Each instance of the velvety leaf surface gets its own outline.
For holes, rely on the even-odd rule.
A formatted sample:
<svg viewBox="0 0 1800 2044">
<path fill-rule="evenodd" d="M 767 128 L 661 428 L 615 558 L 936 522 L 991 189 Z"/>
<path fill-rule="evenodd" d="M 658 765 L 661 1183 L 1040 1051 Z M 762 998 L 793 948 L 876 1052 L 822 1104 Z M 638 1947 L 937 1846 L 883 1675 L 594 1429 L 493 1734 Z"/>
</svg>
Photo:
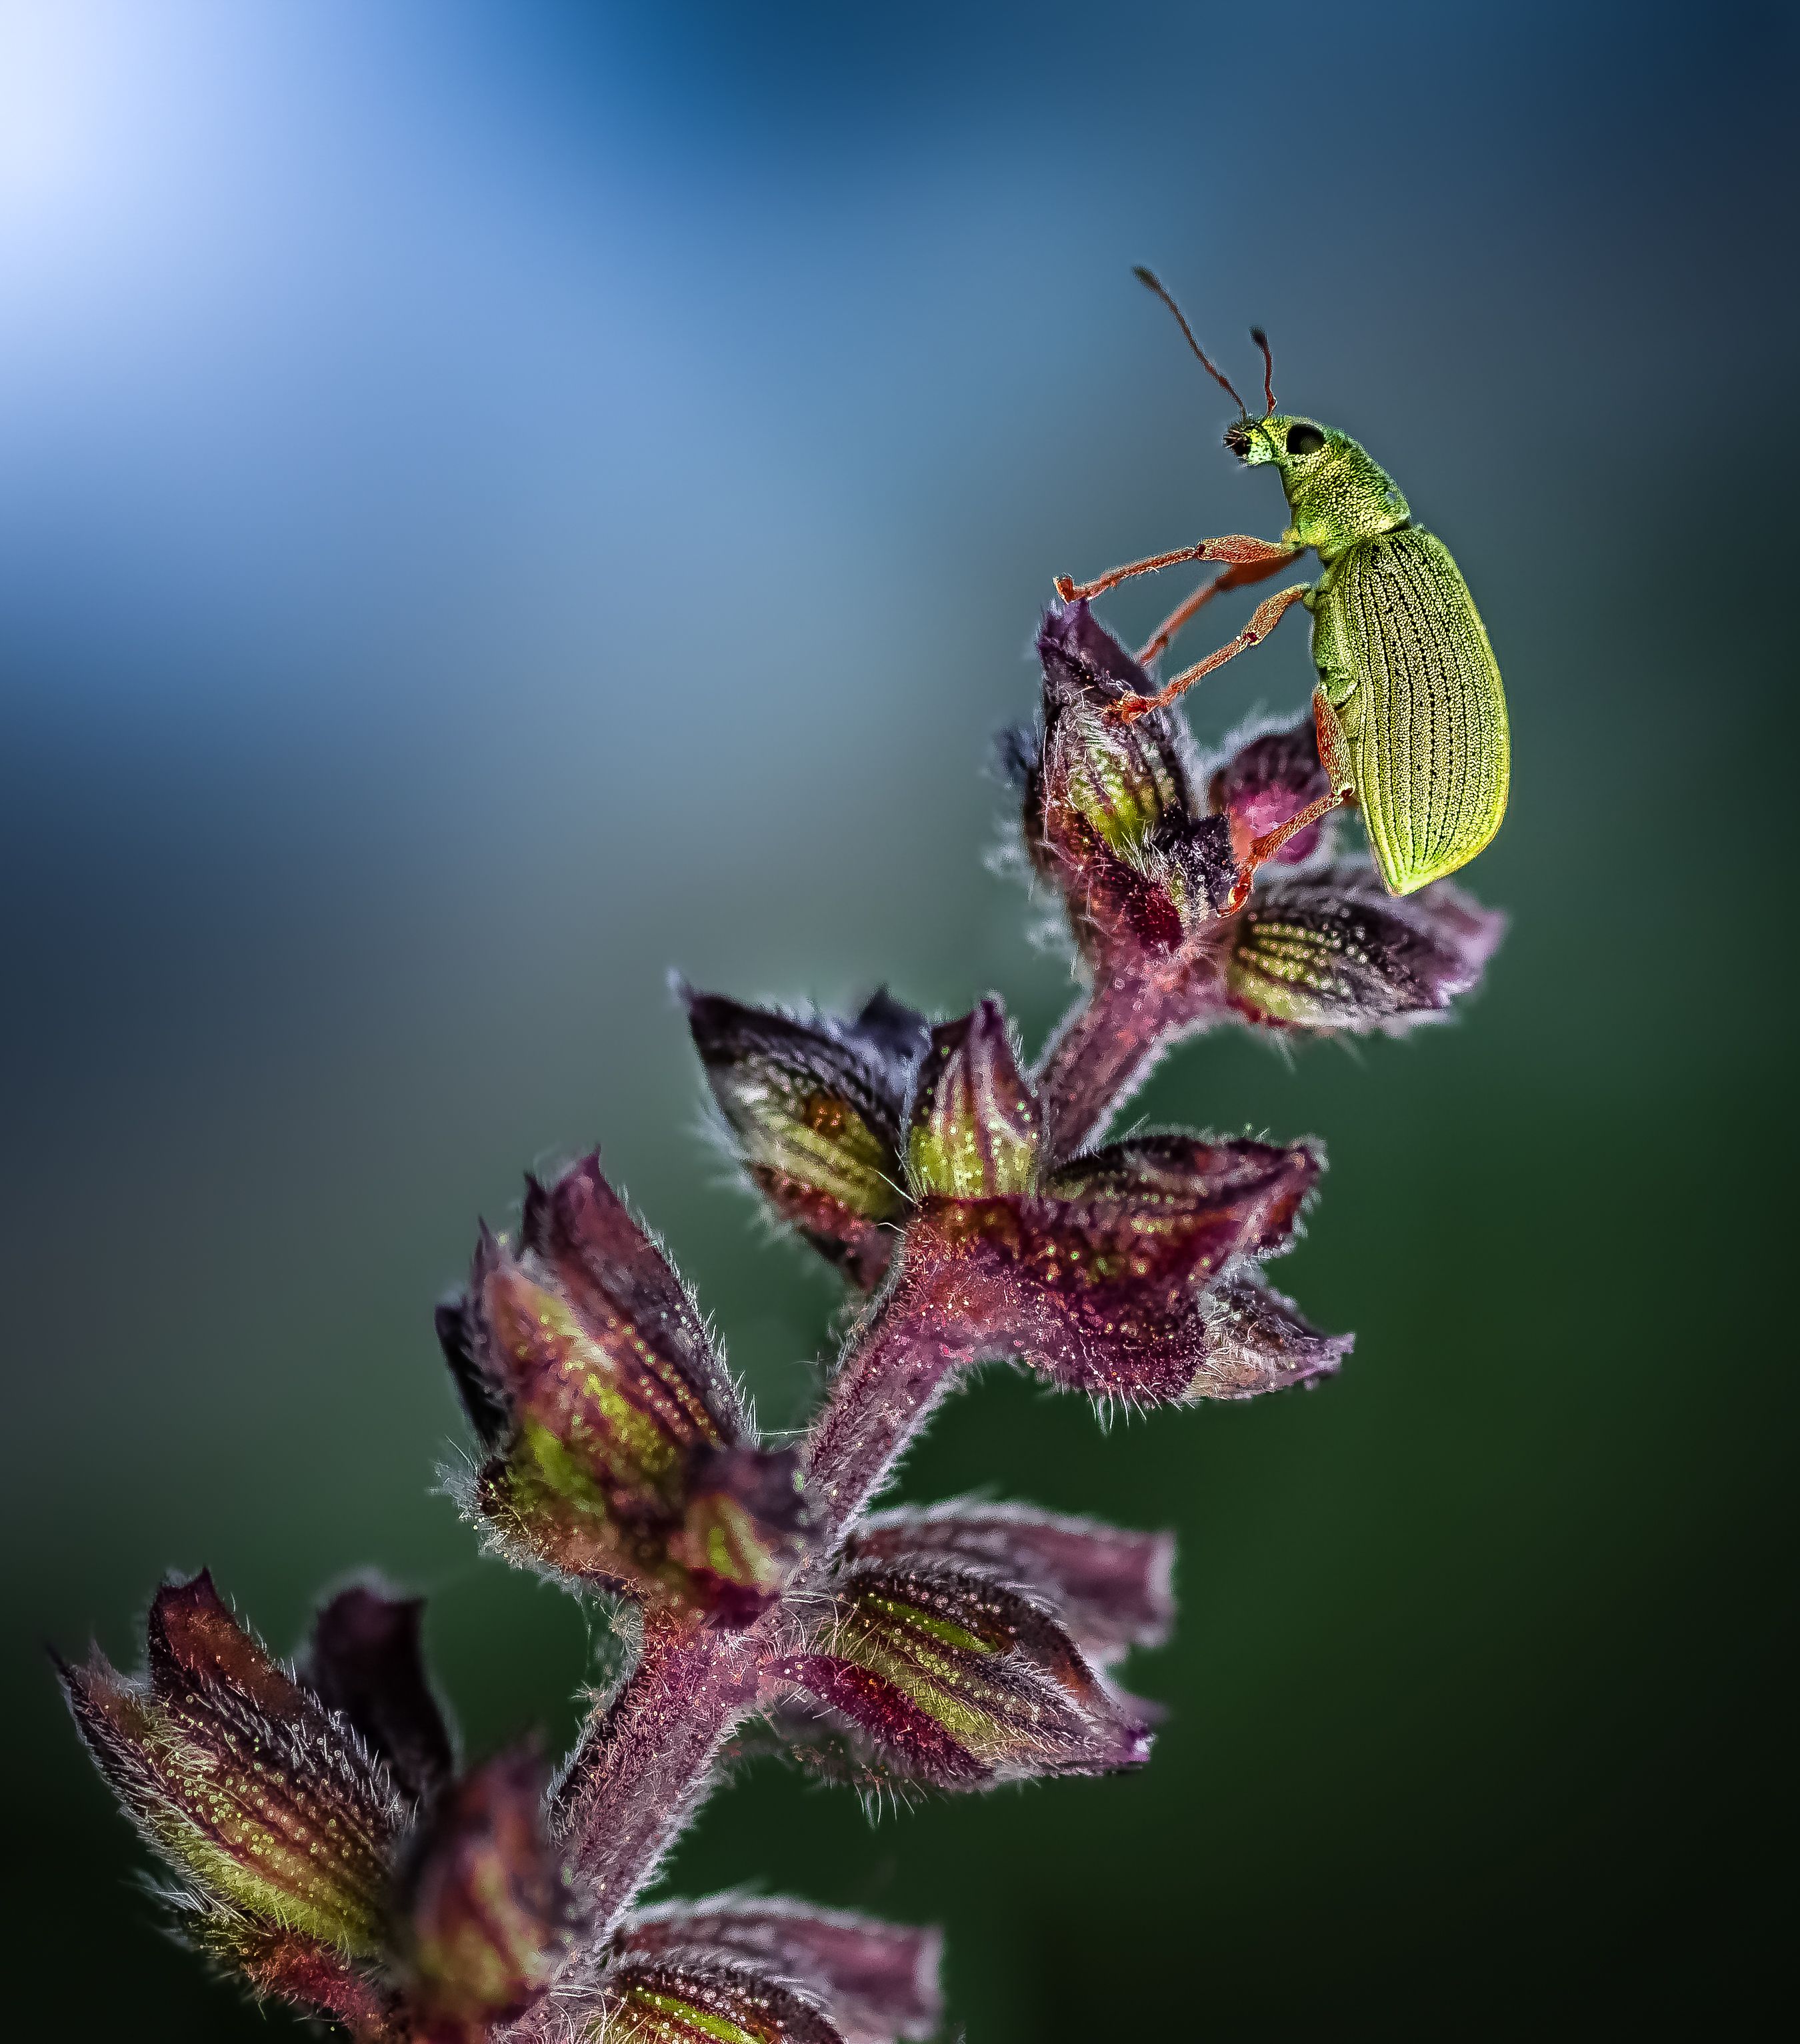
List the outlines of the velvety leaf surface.
<svg viewBox="0 0 1800 2044">
<path fill-rule="evenodd" d="M 690 1031 L 714 1097 L 748 1174 L 778 1219 L 792 1227 L 866 1289 L 879 1281 L 891 1250 L 891 1224 L 906 1209 L 902 1157 L 905 1116 L 914 1074 L 929 1042 L 925 1019 L 882 990 L 852 1019 L 789 1014 L 683 989 Z"/>
</svg>

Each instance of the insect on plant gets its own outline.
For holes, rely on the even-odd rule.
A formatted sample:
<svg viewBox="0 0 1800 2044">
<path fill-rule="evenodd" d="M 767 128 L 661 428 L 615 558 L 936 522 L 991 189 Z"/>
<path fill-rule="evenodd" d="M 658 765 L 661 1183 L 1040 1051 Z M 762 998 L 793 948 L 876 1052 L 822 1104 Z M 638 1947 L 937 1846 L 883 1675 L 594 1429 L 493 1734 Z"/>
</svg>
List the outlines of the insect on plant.
<svg viewBox="0 0 1800 2044">
<path fill-rule="evenodd" d="M 1083 584 L 1059 576 L 1055 586 L 1064 602 L 1093 598 L 1138 575 L 1188 562 L 1221 562 L 1222 570 L 1178 605 L 1137 656 L 1145 664 L 1158 657 L 1213 595 L 1267 579 L 1310 548 L 1325 571 L 1315 583 L 1298 582 L 1264 599 L 1237 637 L 1175 677 L 1159 694 L 1126 698 L 1111 713 L 1125 722 L 1167 705 L 1203 677 L 1268 636 L 1290 606 L 1299 601 L 1313 614 L 1312 655 L 1320 678 L 1313 697 L 1318 750 L 1330 790 L 1251 845 L 1237 878 L 1232 905 L 1242 905 L 1256 869 L 1290 840 L 1345 803 L 1360 807 L 1384 886 L 1393 896 L 1407 895 L 1469 863 L 1493 838 L 1504 815 L 1509 786 L 1510 736 L 1501 678 L 1484 627 L 1460 571 L 1440 541 L 1413 523 L 1406 498 L 1360 444 L 1335 428 L 1275 412 L 1270 344 L 1260 328 L 1251 332 L 1264 360 L 1265 415 L 1254 419 L 1234 386 L 1200 347 L 1175 299 L 1149 269 L 1135 274 L 1172 312 L 1196 357 L 1240 408 L 1224 443 L 1246 466 L 1275 465 L 1292 520 L 1277 542 L 1229 535 L 1133 562 Z"/>
</svg>

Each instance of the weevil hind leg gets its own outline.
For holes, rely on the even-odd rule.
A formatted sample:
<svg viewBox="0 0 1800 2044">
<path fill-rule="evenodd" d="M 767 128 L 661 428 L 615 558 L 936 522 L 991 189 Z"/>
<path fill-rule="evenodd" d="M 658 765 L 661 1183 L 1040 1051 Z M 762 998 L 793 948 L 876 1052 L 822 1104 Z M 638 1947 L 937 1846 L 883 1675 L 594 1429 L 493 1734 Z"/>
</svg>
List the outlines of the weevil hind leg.
<svg viewBox="0 0 1800 2044">
<path fill-rule="evenodd" d="M 1148 557 L 1116 568 L 1087 583 L 1078 583 L 1069 575 L 1055 577 L 1054 586 L 1063 602 L 1090 600 L 1136 577 L 1183 563 L 1206 561 L 1223 562 L 1234 567 L 1266 562 L 1274 563 L 1292 559 L 1303 549 L 1280 542 L 1265 541 L 1250 536 L 1234 535 L 1205 540 L 1194 545 Z"/>
<path fill-rule="evenodd" d="M 1199 586 L 1171 613 L 1136 656 L 1140 665 L 1146 665 L 1158 658 L 1213 596 L 1267 579 L 1293 557 L 1293 549 L 1272 551 L 1267 559 L 1244 563 L 1225 568 Z"/>
<path fill-rule="evenodd" d="M 1349 741 L 1337 710 L 1322 688 L 1317 688 L 1313 696 L 1316 738 L 1320 759 L 1333 788 L 1342 801 L 1354 804 L 1356 799 Z"/>
<path fill-rule="evenodd" d="M 1128 697 L 1112 705 L 1110 714 L 1125 722 L 1168 706 L 1194 683 L 1232 659 L 1268 637 L 1290 605 L 1309 594 L 1310 584 L 1295 584 L 1263 600 L 1243 631 L 1209 656 L 1177 675 L 1157 695 Z"/>
<path fill-rule="evenodd" d="M 1313 705 L 1319 757 L 1332 786 L 1329 793 L 1310 803 L 1288 820 L 1252 841 L 1237 876 L 1226 908 L 1227 913 L 1242 909 L 1249 897 L 1256 870 L 1288 842 L 1341 806 L 1353 805 L 1356 798 L 1351 777 L 1349 747 L 1336 711 L 1321 689 L 1314 692 Z"/>
</svg>

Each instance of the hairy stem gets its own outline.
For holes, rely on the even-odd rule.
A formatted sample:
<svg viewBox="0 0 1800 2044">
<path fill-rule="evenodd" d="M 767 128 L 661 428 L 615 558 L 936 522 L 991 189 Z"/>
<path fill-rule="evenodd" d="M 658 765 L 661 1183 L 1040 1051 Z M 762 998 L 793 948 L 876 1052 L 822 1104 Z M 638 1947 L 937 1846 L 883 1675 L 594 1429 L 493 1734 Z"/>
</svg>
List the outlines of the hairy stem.
<svg viewBox="0 0 1800 2044">
<path fill-rule="evenodd" d="M 895 1282 L 863 1323 L 833 1382 L 830 1395 L 813 1428 L 806 1455 L 806 1491 L 824 1530 L 818 1567 L 822 1567 L 894 1468 L 946 1387 L 956 1366 L 968 1358 L 967 1346 L 954 1339 L 955 1322 L 934 1297 L 929 1276 L 903 1265 Z"/>
<path fill-rule="evenodd" d="M 1161 1055 L 1177 1041 L 1211 1027 L 1225 1012 L 1219 987 L 1216 943 L 1209 930 L 1167 958 L 1098 974 L 1092 989 L 1066 1016 L 1044 1051 L 1034 1079 L 1044 1119 L 1046 1158 L 1056 1162 L 1065 1158 L 1102 1133 L 1117 1103 L 1130 1093 Z"/>
<path fill-rule="evenodd" d="M 760 1642 L 756 1634 L 695 1627 L 647 1614 L 642 1653 L 633 1673 L 610 1708 L 589 1721 L 557 1791 L 568 1842 L 567 1862 L 590 1904 L 598 1934 L 608 1934 L 697 1808 L 720 1745 L 756 1699 Z"/>
<path fill-rule="evenodd" d="M 952 1337 L 956 1319 L 934 1299 L 929 1278 L 902 1269 L 892 1287 L 856 1331 L 812 1430 L 806 1454 L 807 1493 L 813 1505 L 820 1543 L 780 1604 L 747 1631 L 696 1627 L 648 1614 L 639 1665 L 610 1706 L 589 1720 L 556 1793 L 570 1865 L 593 1911 L 593 1937 L 571 1963 L 571 1973 L 592 1965 L 595 1953 L 704 1800 L 721 1747 L 738 1722 L 756 1705 L 763 1669 L 776 1661 L 794 1625 L 794 1607 L 828 1572 L 833 1555 L 926 1418 L 966 1351 Z"/>
</svg>

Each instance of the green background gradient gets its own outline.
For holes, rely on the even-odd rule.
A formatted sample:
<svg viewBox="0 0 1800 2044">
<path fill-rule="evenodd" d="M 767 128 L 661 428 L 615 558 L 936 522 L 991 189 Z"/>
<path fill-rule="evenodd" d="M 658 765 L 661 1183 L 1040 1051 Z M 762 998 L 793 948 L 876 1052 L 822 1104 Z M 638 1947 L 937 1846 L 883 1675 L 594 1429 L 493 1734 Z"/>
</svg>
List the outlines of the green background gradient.
<svg viewBox="0 0 1800 2044">
<path fill-rule="evenodd" d="M 1054 571 L 1090 572 L 1211 532 L 1275 532 L 1272 478 L 1240 474 L 1218 444 L 1229 408 L 1129 276 L 1152 260 L 1245 378 L 1268 328 L 1283 402 L 1361 438 L 1447 542 L 1484 612 L 1514 720 L 1512 813 L 1467 879 L 1513 926 L 1484 992 L 1451 1027 L 1287 1055 L 1234 1032 L 1188 1047 L 1157 1074 L 1152 1118 L 1318 1135 L 1332 1167 L 1309 1235 L 1273 1274 L 1359 1346 L 1317 1395 L 1162 1416 L 1102 1435 L 1081 1402 L 996 1370 L 950 1406 L 906 1473 L 905 1495 L 985 1488 L 1180 1535 L 1181 1624 L 1166 1651 L 1138 1658 L 1132 1685 L 1170 1706 L 1152 1765 L 1125 1779 L 948 1801 L 871 1830 L 853 1800 L 763 1768 L 721 1796 L 673 1868 L 682 1888 L 761 1881 L 820 1900 L 939 1920 L 955 2019 L 980 2044 L 1187 2036 L 1517 2036 L 1716 2016 L 1725 1985 L 1770 1968 L 1790 1904 L 1792 1340 L 1781 1335 L 1791 1107 L 1794 13 L 1789 7 L 863 9 L 38 0 L 0 7 L 0 833 L 9 1452 L 4 1687 L 17 2034 L 199 2041 L 290 2032 L 266 2024 L 163 1939 L 141 1857 L 77 1749 L 39 1646 L 79 1651 L 90 1627 L 116 1659 L 164 1567 L 207 1563 L 242 1612 L 284 1648 L 322 1586 L 365 1562 L 429 1593 L 429 1644 L 470 1749 L 539 1725 L 560 1741 L 591 1646 L 583 1612 L 535 1581 L 479 1558 L 433 1481 L 463 1439 L 433 1345 L 432 1302 L 459 1277 L 479 1212 L 502 1223 L 521 1174 L 596 1142 L 667 1239 L 767 1416 L 792 1422 L 835 1293 L 798 1254 L 760 1239 L 700 1129 L 698 1078 L 663 977 L 747 996 L 852 997 L 885 979 L 948 1012 L 998 989 L 1036 1046 L 1069 997 L 1019 897 L 983 868 L 1006 797 L 981 776 L 992 733 L 1029 713 L 1029 636 Z M 1303 705 L 1310 681 L 1302 631 L 1234 665 L 1189 701 L 1214 736 L 1257 705 Z M 1175 590 L 1121 591 L 1104 614 L 1146 629 Z"/>
</svg>

